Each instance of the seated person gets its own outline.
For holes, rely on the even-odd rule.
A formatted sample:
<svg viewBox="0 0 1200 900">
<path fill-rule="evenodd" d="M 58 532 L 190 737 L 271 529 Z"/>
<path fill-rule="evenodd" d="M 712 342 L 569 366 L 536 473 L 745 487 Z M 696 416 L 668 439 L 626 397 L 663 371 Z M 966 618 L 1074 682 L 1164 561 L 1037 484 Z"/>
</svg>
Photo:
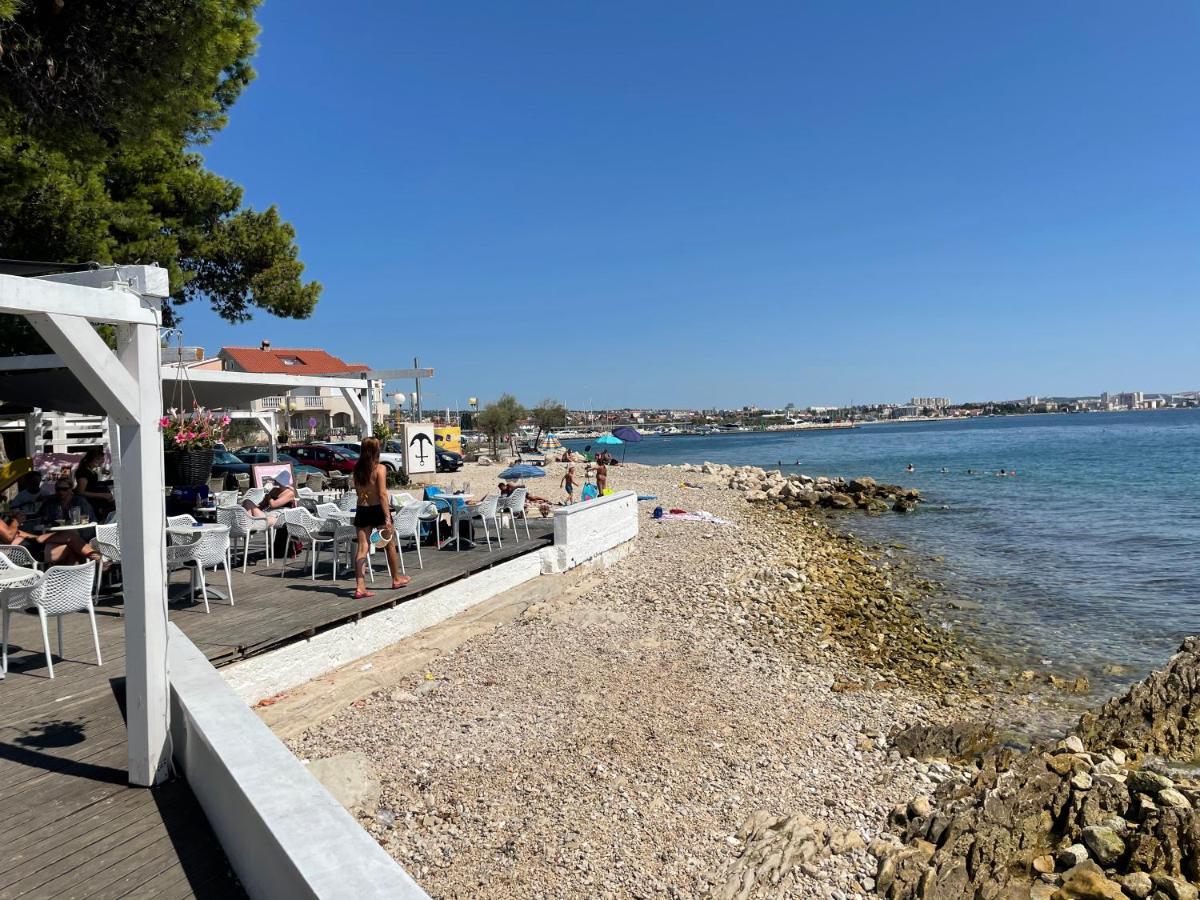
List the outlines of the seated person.
<svg viewBox="0 0 1200 900">
<path fill-rule="evenodd" d="M 79 531 L 70 530 L 58 532 L 48 531 L 40 535 L 34 535 L 21 528 L 25 517 L 24 513 L 18 511 L 8 519 L 0 521 L 0 542 L 26 546 L 36 558 L 41 557 L 47 567 L 57 565 L 72 565 L 102 558 L 100 554 L 81 538 Z M 59 519 L 68 520 L 70 508 L 79 508 L 82 515 L 91 516 L 91 507 L 81 498 L 74 496 L 70 481 L 60 478 L 55 485 L 55 497 L 46 501 L 42 508 L 43 519 L 50 524 Z"/>
<path fill-rule="evenodd" d="M 285 470 L 279 473 L 275 479 L 275 485 L 258 504 L 250 500 L 243 501 L 242 505 L 253 518 L 265 518 L 271 527 L 276 526 L 279 518 L 279 510 L 296 506 L 297 493 L 292 484 L 291 473 Z"/>
<path fill-rule="evenodd" d="M 18 482 L 19 491 L 12 501 L 10 506 L 15 510 L 22 510 L 30 514 L 35 513 L 46 499 L 53 496 L 54 491 L 52 483 L 43 484 L 41 472 L 34 470 L 22 475 Z"/>
<path fill-rule="evenodd" d="M 70 521 L 72 509 L 78 509 L 81 519 L 84 515 L 91 520 L 95 520 L 94 510 L 88 500 L 78 495 L 74 490 L 72 478 L 60 476 L 55 483 L 55 492 L 53 496 L 45 500 L 41 508 L 41 517 L 47 525 Z"/>
<path fill-rule="evenodd" d="M 102 517 L 115 507 L 113 495 L 99 477 L 97 468 L 103 457 L 103 450 L 99 447 L 93 447 L 87 450 L 74 472 L 75 487 L 77 495 L 87 500 L 95 509 L 97 517 Z"/>
</svg>

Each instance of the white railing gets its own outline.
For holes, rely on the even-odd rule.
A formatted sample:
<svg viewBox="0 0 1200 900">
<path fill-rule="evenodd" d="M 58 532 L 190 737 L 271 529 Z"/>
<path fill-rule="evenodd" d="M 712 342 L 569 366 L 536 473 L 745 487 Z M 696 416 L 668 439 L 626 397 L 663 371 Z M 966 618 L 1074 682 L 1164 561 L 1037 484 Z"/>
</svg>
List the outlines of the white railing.
<svg viewBox="0 0 1200 900">
<path fill-rule="evenodd" d="M 325 404 L 325 398 L 321 396 L 304 396 L 299 398 L 302 402 L 302 406 L 306 408 L 323 408 Z"/>
<path fill-rule="evenodd" d="M 279 409 L 282 405 L 282 397 L 265 397 L 257 401 L 258 407 L 265 410 L 274 410 Z"/>
</svg>

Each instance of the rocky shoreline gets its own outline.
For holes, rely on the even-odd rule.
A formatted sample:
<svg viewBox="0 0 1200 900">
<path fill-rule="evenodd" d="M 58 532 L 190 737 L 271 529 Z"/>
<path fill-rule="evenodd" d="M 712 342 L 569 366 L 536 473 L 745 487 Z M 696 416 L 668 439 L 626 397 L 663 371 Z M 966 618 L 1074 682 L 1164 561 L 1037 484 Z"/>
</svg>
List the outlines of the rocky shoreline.
<svg viewBox="0 0 1200 900">
<path fill-rule="evenodd" d="M 1076 831 L 1060 829 L 1052 805 L 1037 856 L 1015 858 L 998 838 L 991 856 L 963 836 L 988 834 L 969 799 L 985 814 L 1013 780 L 1043 785 L 1046 771 L 1100 780 L 1114 762 L 1112 734 L 1096 732 L 1094 753 L 1051 747 L 1026 753 L 995 747 L 993 673 L 963 640 L 928 620 L 922 609 L 937 586 L 891 548 L 867 546 L 826 519 L 842 508 L 880 514 L 920 500 L 916 492 L 867 480 L 813 480 L 708 464 L 698 467 L 614 467 L 609 484 L 655 495 L 660 505 L 709 512 L 733 524 L 658 522 L 643 510 L 642 533 L 628 558 L 553 601 L 533 604 L 513 621 L 431 661 L 425 675 L 370 694 L 291 742 L 300 756 L 335 761 L 351 753 L 367 758 L 381 786 L 377 799 L 355 810 L 360 822 L 436 897 L 453 897 L 869 897 L 1032 896 L 1012 877 L 1015 894 L 972 883 L 967 893 L 928 893 L 944 872 L 1032 871 L 1033 860 L 1054 868 L 1027 881 L 1073 891 L 1057 854 L 1087 840 L 1091 811 Z M 1156 870 L 1164 879 L 1192 877 L 1182 862 Z M 1156 716 L 1158 700 L 1142 698 L 1141 715 Z M 1009 773 L 1019 764 L 1032 766 L 1025 781 Z M 1195 896 L 1155 886 L 1164 897 Z M 1142 764 L 1131 748 L 1125 764 Z"/>
</svg>

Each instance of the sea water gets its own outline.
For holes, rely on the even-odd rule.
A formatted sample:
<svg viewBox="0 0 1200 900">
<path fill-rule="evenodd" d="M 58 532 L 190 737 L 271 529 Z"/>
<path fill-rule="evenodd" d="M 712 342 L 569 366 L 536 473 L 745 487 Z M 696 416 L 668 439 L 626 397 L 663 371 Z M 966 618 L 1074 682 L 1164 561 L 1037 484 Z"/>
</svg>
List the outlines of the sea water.
<svg viewBox="0 0 1200 900">
<path fill-rule="evenodd" d="M 1186 635 L 1200 633 L 1200 409 L 1020 416 L 867 425 L 848 430 L 722 434 L 713 436 L 651 436 L 627 447 L 627 460 L 652 464 L 713 461 L 833 476 L 867 476 L 920 489 L 925 502 L 912 515 L 842 516 L 843 525 L 864 538 L 901 543 L 933 566 L 953 593 L 970 601 L 956 624 L 974 633 L 981 643 L 1019 668 L 1088 675 L 1095 696 L 1105 696 L 1164 664 Z M 620 488 L 618 468 L 610 474 L 610 485 Z M 1016 476 L 997 476 L 998 470 L 1017 471 Z"/>
</svg>

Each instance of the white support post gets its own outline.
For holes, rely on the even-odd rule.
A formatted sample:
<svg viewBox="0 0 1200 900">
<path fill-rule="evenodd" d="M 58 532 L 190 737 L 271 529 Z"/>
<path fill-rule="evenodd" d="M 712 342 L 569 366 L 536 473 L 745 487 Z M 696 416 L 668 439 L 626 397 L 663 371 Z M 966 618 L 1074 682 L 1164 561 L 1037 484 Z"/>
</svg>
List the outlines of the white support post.
<svg viewBox="0 0 1200 900">
<path fill-rule="evenodd" d="M 167 626 L 162 437 L 156 425 L 162 410 L 160 347 L 156 327 L 144 325 L 120 325 L 117 354 L 124 371 L 137 386 L 137 415 L 133 421 L 119 424 L 119 454 L 121 498 L 118 508 L 122 545 L 141 550 L 122 558 L 126 647 L 126 713 L 128 736 L 129 780 L 134 785 L 150 786 L 165 779 L 168 765 L 169 688 L 166 656 Z"/>
<path fill-rule="evenodd" d="M 373 432 L 373 426 L 366 408 L 358 395 L 358 388 L 340 388 L 342 394 L 353 411 L 358 424 L 364 428 L 364 436 L 370 436 Z"/>
<path fill-rule="evenodd" d="M 263 424 L 268 437 L 268 444 L 270 461 L 274 462 L 278 460 L 278 428 L 277 413 L 272 412 L 269 418 L 265 415 L 259 417 L 259 421 Z"/>
<path fill-rule="evenodd" d="M 34 407 L 26 417 L 25 424 L 26 453 L 31 458 L 42 451 L 43 432 L 44 428 L 42 409 Z"/>
</svg>

